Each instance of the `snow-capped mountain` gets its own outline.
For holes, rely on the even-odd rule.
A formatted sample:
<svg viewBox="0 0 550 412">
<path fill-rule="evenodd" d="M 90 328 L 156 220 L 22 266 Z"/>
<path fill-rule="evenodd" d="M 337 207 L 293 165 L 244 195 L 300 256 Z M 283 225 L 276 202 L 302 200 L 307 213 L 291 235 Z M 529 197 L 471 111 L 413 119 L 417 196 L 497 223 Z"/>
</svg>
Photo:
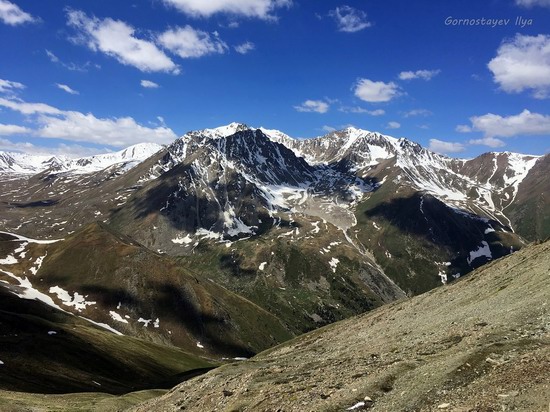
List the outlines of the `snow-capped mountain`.
<svg viewBox="0 0 550 412">
<path fill-rule="evenodd" d="M 46 155 L 33 155 L 15 152 L 0 152 L 0 173 L 13 174 L 36 174 L 51 167 L 55 168 L 65 164 L 69 159 L 62 157 Z"/>
<path fill-rule="evenodd" d="M 24 174 L 29 175 L 40 173 L 49 170 L 53 172 L 68 172 L 74 174 L 82 174 L 100 171 L 112 166 L 117 165 L 123 166 L 127 169 L 131 168 L 160 150 L 163 146 L 152 143 L 140 143 L 119 151 L 92 156 L 74 159 L 69 158 L 65 156 L 41 155 L 32 155 L 23 153 L 11 152 L 0 152 L 0 173 L 11 174 Z"/>
<path fill-rule="evenodd" d="M 18 208 L 6 208 L 4 223 L 52 236 L 60 231 L 73 231 L 86 222 L 98 219 L 105 221 L 154 250 L 179 255 L 193 253 L 198 245 L 205 242 L 224 245 L 247 238 L 287 239 L 297 245 L 328 233 L 337 242 L 346 242 L 366 262 L 377 264 L 406 290 L 416 293 L 433 286 L 435 282 L 450 280 L 489 260 L 521 247 L 524 238 L 530 240 L 549 234 L 550 229 L 543 218 L 532 226 L 524 216 L 546 216 L 549 205 L 544 195 L 548 180 L 541 178 L 548 169 L 548 158 L 510 153 L 488 153 L 473 159 L 454 159 L 430 151 L 411 141 L 355 128 L 349 128 L 312 139 L 295 139 L 279 131 L 233 123 L 226 126 L 189 132 L 166 147 L 139 146 L 116 153 L 80 159 L 55 171 L 51 168 L 46 177 L 33 177 L 28 184 L 33 194 L 25 192 L 17 181 L 7 186 L 3 200 L 8 204 L 19 204 Z M 31 216 L 21 224 L 8 216 L 20 213 L 27 204 L 42 206 L 47 225 L 41 226 L 39 217 Z M 324 259 L 328 262 L 339 257 L 329 253 Z M 125 165 L 112 172 L 109 165 Z M 417 281 L 427 275 L 430 281 Z M 47 208 L 60 203 L 63 207 Z"/>
</svg>

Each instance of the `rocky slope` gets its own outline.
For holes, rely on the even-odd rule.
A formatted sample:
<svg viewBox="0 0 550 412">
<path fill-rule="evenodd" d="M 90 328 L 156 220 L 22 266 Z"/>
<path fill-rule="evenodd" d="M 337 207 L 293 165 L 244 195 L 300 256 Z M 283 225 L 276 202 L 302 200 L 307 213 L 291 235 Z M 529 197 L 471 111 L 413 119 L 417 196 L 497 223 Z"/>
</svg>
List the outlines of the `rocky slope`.
<svg viewBox="0 0 550 412">
<path fill-rule="evenodd" d="M 355 410 L 390 411 L 497 411 L 545 411 L 550 401 L 549 353 L 550 333 L 550 242 L 527 247 L 511 255 L 488 264 L 454 283 L 410 299 L 390 304 L 369 313 L 334 324 L 302 336 L 265 352 L 245 362 L 224 366 L 176 387 L 166 395 L 137 407 L 131 411 L 332 411 Z"/>
</svg>

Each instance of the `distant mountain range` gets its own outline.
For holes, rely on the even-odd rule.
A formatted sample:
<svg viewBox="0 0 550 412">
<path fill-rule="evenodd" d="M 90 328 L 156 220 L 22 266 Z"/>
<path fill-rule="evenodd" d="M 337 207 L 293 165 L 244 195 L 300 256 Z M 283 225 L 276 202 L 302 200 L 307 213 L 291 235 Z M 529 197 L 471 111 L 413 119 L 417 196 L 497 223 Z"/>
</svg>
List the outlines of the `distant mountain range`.
<svg viewBox="0 0 550 412">
<path fill-rule="evenodd" d="M 281 132 L 234 123 L 226 126 L 190 132 L 166 146 L 140 144 L 115 153 L 76 159 L 0 152 L 0 228 L 4 233 L 0 246 L 0 285 L 25 299 L 37 299 L 53 310 L 60 309 L 86 318 L 121 333 L 158 344 L 176 345 L 195 357 L 246 357 L 307 331 L 458 279 L 481 265 L 520 249 L 528 242 L 550 236 L 550 157 L 508 153 L 487 153 L 472 160 L 454 159 L 432 152 L 413 142 L 351 127 L 312 139 L 296 140 Z"/>
<path fill-rule="evenodd" d="M 0 173 L 19 174 L 35 174 L 43 172 L 47 170 L 61 172 L 69 172 L 75 174 L 80 174 L 97 172 L 116 165 L 126 165 L 128 168 L 134 166 L 152 155 L 162 149 L 163 146 L 151 143 L 141 143 L 129 147 L 121 151 L 80 158 L 72 159 L 65 156 L 49 155 L 36 155 L 13 152 L 0 152 Z"/>
</svg>

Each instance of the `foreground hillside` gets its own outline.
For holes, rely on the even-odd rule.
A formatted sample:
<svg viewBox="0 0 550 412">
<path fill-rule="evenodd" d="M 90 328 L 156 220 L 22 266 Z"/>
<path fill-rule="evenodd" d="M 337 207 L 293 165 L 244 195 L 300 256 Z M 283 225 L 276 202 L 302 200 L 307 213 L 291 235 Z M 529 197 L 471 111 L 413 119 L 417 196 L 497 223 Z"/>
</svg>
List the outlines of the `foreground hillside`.
<svg viewBox="0 0 550 412">
<path fill-rule="evenodd" d="M 101 392 L 120 394 L 141 389 L 169 387 L 188 377 L 203 373 L 204 369 L 214 367 L 215 363 L 173 347 L 165 346 L 127 336 L 116 335 L 81 318 L 48 306 L 39 301 L 22 299 L 0 287 L 0 389 L 50 394 L 72 392 Z"/>
<path fill-rule="evenodd" d="M 550 317 L 548 302 L 550 294 L 550 241 L 527 248 L 489 264 L 449 286 L 442 287 L 411 299 L 387 305 L 372 312 L 325 327 L 260 354 L 248 361 L 224 366 L 176 387 L 166 395 L 136 407 L 134 411 L 329 411 L 369 409 L 375 411 L 494 411 L 499 410 L 546 411 L 550 400 L 550 337 L 549 333 Z"/>
</svg>

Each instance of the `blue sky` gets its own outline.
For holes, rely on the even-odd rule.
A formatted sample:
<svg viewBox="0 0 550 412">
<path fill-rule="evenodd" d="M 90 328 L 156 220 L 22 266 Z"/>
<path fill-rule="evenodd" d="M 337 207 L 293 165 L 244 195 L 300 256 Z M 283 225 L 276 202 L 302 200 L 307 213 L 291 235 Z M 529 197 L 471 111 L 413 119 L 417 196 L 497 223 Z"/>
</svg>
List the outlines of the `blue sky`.
<svg viewBox="0 0 550 412">
<path fill-rule="evenodd" d="M 57 153 L 78 156 L 116 149 L 144 141 L 167 143 L 190 130 L 213 127 L 235 121 L 278 129 L 294 137 L 312 137 L 350 125 L 399 137 L 405 137 L 452 156 L 471 157 L 487 151 L 504 150 L 545 155 L 550 149 L 550 0 L 426 0 L 410 2 L 399 0 L 328 1 L 284 0 L 226 0 L 66 1 L 0 0 L 0 150 Z"/>
</svg>

